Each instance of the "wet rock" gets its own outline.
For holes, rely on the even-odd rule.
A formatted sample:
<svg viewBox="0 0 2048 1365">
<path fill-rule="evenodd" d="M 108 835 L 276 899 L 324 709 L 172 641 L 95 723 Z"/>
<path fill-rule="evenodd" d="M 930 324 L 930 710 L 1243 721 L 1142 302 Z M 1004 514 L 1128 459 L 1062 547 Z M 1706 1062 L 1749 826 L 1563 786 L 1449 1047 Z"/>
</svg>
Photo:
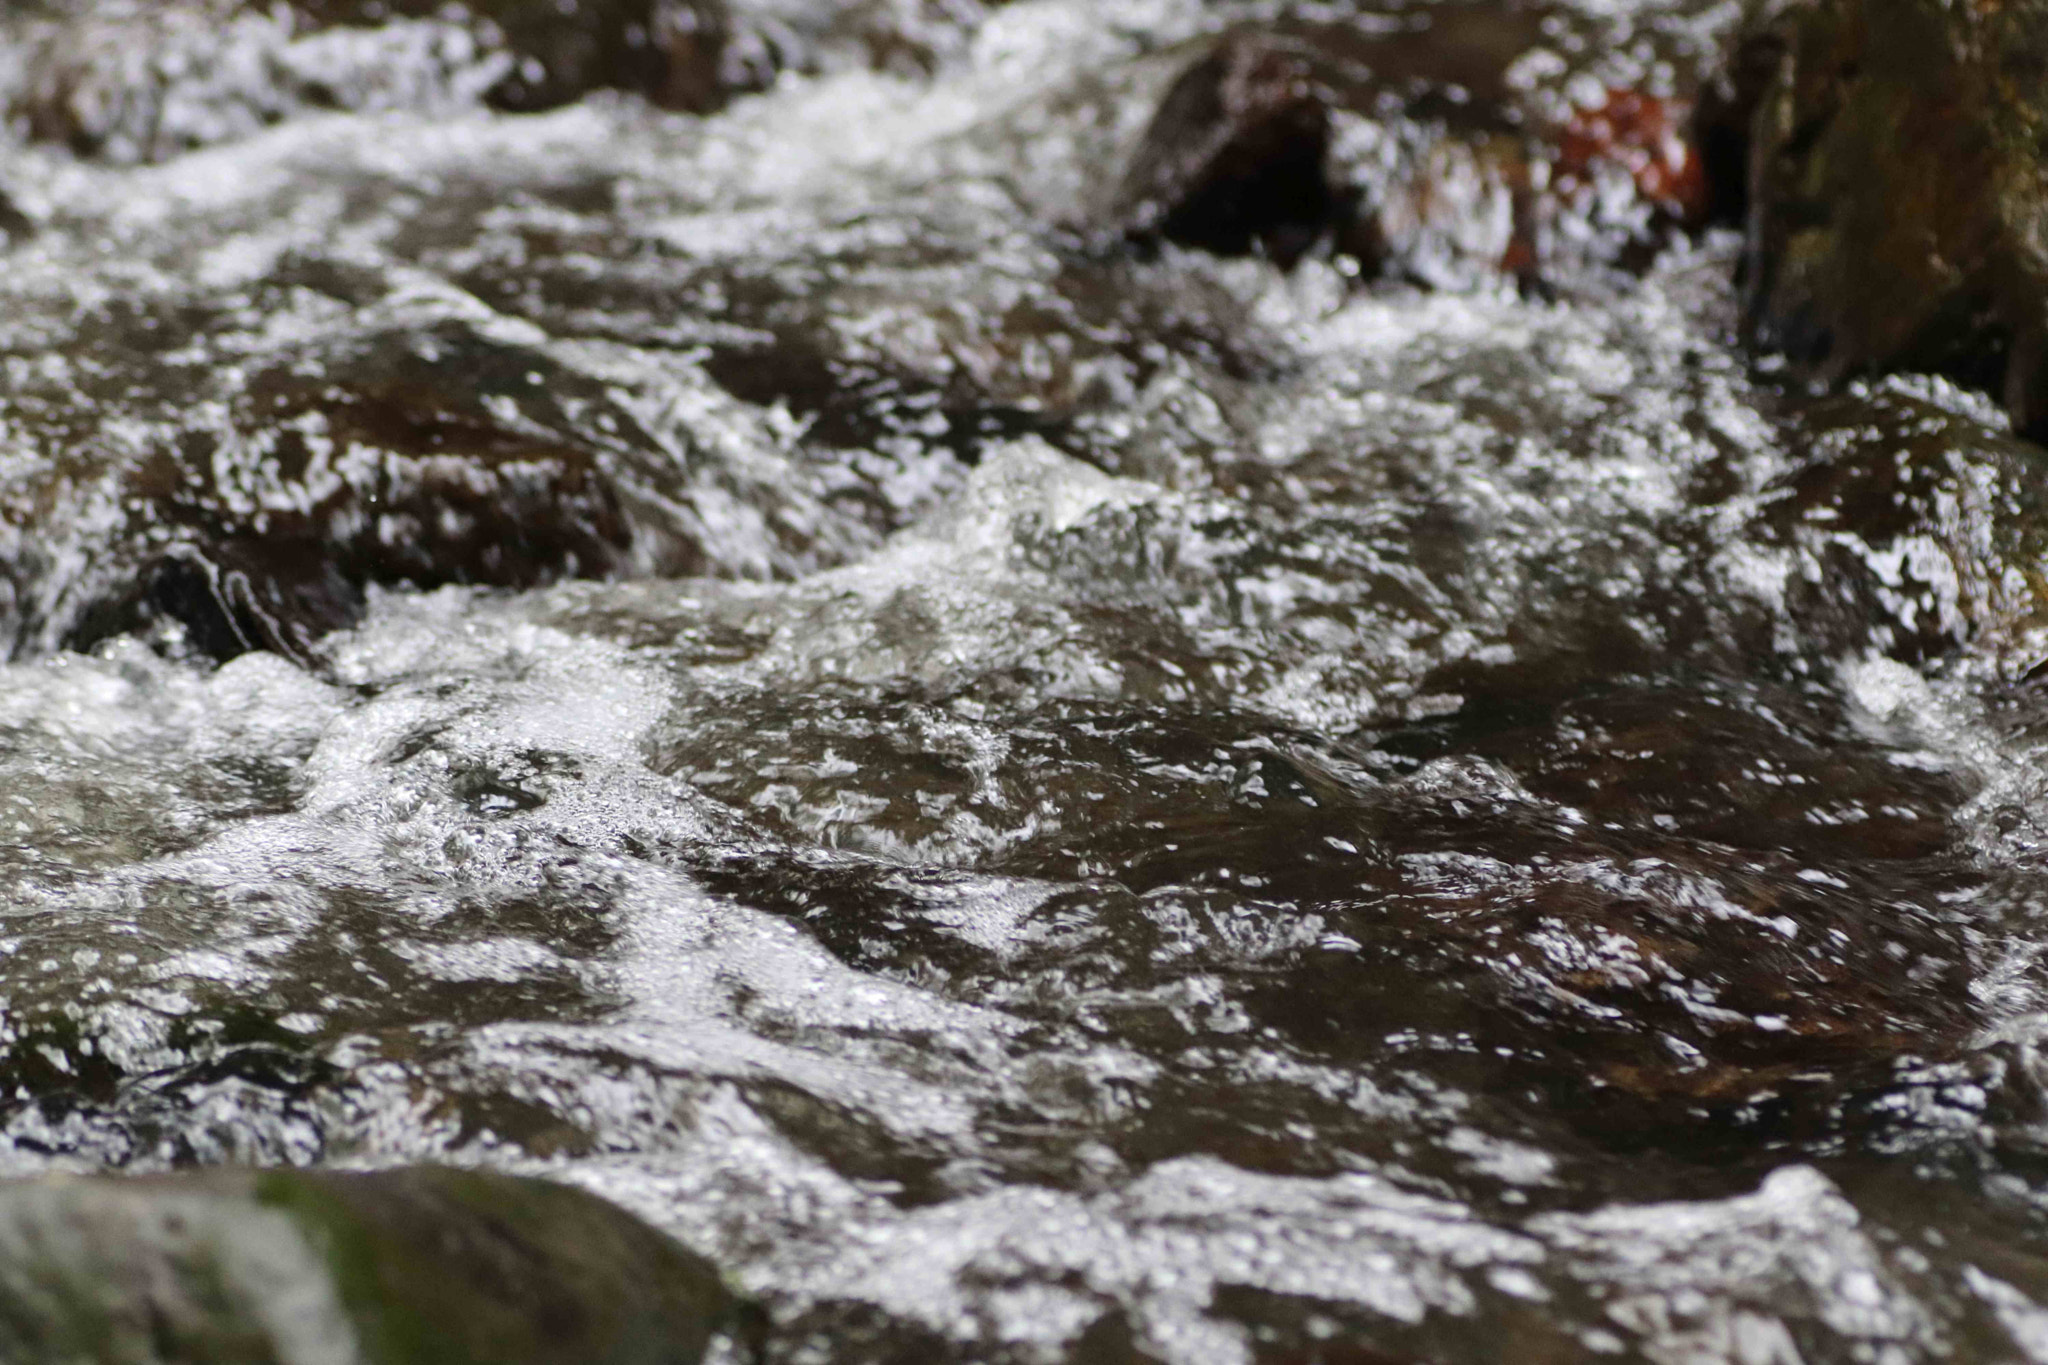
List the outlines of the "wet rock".
<svg viewBox="0 0 2048 1365">
<path fill-rule="evenodd" d="M 1227 36 L 1186 70 L 1167 93 L 1126 176 L 1120 211 L 1131 232 L 1150 233 L 1221 254 L 1245 254 L 1257 244 L 1282 264 L 1291 264 L 1325 228 L 1335 207 L 1335 192 L 1325 176 L 1331 112 L 1314 89 L 1311 55 L 1243 33 Z"/>
<path fill-rule="evenodd" d="M 1938 384 L 1896 378 L 1794 403 L 1799 419 L 1791 434 L 1798 464 L 1764 495 L 1758 540 L 1794 547 L 1798 560 L 1786 579 L 1788 606 L 1810 631 L 1919 664 L 1966 649 L 1989 660 L 2010 677 L 2026 674 L 2048 660 L 2048 585 L 2040 570 L 2048 534 L 2041 497 L 2048 464 L 2038 447 L 2000 431 L 1994 411 Z"/>
<path fill-rule="evenodd" d="M 870 69 L 900 76 L 927 76 L 944 59 L 959 53 L 985 16 L 1002 0 L 831 0 L 827 3 L 786 0 L 670 0 L 656 5 L 648 30 L 661 56 L 661 71 L 648 93 L 664 107 L 699 112 L 713 111 L 735 95 L 764 89 L 783 73 L 811 75 L 850 69 Z"/>
<path fill-rule="evenodd" d="M 962 194 L 981 204 L 1001 195 L 1005 214 L 996 232 L 959 202 L 927 193 L 867 207 L 849 222 L 835 208 L 756 244 L 765 249 L 736 256 L 720 245 L 695 253 L 606 222 L 567 234 L 556 217 L 536 213 L 530 226 L 503 213 L 504 229 L 450 257 L 452 278 L 493 307 L 556 332 L 593 333 L 637 346 L 702 346 L 706 373 L 738 400 L 786 411 L 804 424 L 804 440 L 847 461 L 845 501 L 881 533 L 903 527 L 912 508 L 956 488 L 962 467 L 992 443 L 1029 433 L 1074 440 L 1077 418 L 1116 411 L 1147 378 L 1180 363 L 1196 363 L 1239 379 L 1274 372 L 1289 363 L 1284 342 L 1246 319 L 1243 299 L 1200 270 L 1138 260 L 1129 253 L 1077 249 L 1007 187 L 963 178 Z"/>
<path fill-rule="evenodd" d="M 1144 993 L 1166 979 L 1146 962 L 1167 955 L 1174 924 L 1241 925 L 1192 947 L 1189 967 L 1214 974 L 1255 1028 L 1303 1055 L 1345 1069 L 1412 1064 L 1451 1068 L 1479 1094 L 1541 1096 L 1527 1122 L 1566 1124 L 1581 1139 L 1721 1161 L 1758 1139 L 1815 1145 L 1881 1124 L 1906 1062 L 1958 1053 L 1972 1026 L 1964 985 L 1971 945 L 1968 927 L 1878 889 L 1921 877 L 1962 895 L 1971 880 L 1937 864 L 1952 831 L 1942 813 L 1957 799 L 1947 774 L 1908 778 L 1835 715 L 1786 689 L 1712 684 L 1712 693 L 1666 686 L 1602 686 L 1551 707 L 1480 699 L 1436 722 L 1385 727 L 1329 750 L 1239 717 L 1052 706 L 1035 713 L 1030 736 L 983 766 L 947 753 L 915 707 L 892 718 L 845 702 L 791 727 L 773 702 L 715 719 L 695 755 L 659 754 L 664 767 L 695 762 L 692 778 L 796 837 L 924 861 L 989 847 L 979 866 L 1070 890 L 1051 899 L 995 950 L 956 929 L 959 891 L 931 873 L 878 894 L 853 867 L 795 866 L 794 859 L 718 868 L 709 879 L 722 892 L 799 918 L 829 950 L 865 971 L 1034 997 L 1037 982 Z M 1306 1173 L 1380 1147 L 1368 1122 L 1316 1109 L 1324 1141 L 1266 1147 L 1260 1131 L 1301 1119 L 1300 1094 L 1233 1086 L 1218 1075 L 1183 1072 L 1172 1103 L 1119 1123 L 1111 1139 L 1132 1165 L 1204 1149 L 1257 1169 Z M 1844 1110 L 1868 1101 L 1876 1121 Z"/>
<path fill-rule="evenodd" d="M 691 1362 L 699 1359 L 734 1308 L 714 1269 L 628 1215 L 591 1195 L 546 1182 L 422 1166 L 374 1173 L 217 1171 L 191 1176 L 126 1179 L 51 1178 L 0 1185 L 0 1349 L 11 1361 L 186 1362 L 447 1362 Z"/>
<path fill-rule="evenodd" d="M 178 622 L 188 643 L 218 659 L 260 647 L 305 660 L 318 636 L 354 620 L 367 584 L 532 586 L 561 578 L 708 573 L 768 578 L 840 552 L 841 531 L 826 518 L 799 510 L 807 477 L 786 462 L 769 432 L 735 428 L 709 383 L 688 366 L 626 382 L 605 373 L 601 357 L 557 352 L 538 334 L 435 306 L 397 326 L 374 288 L 360 312 L 323 295 L 324 320 L 270 350 L 234 336 L 235 302 L 113 309 L 81 320 L 73 344 L 96 358 L 90 369 L 61 367 L 0 397 L 14 449 L 91 450 L 63 462 L 24 461 L 0 502 L 0 580 L 8 584 L 0 626 L 17 652 L 79 647 L 160 621 Z M 761 556 L 758 522 L 769 505 L 788 509 L 770 533 L 793 557 Z M 698 444 L 693 419 L 719 444 Z"/>
<path fill-rule="evenodd" d="M 301 662 L 311 662 L 318 638 L 358 621 L 364 600 L 361 583 L 350 579 L 316 541 L 264 541 L 251 538 L 204 546 L 182 544 L 164 553 L 147 572 L 134 594 L 96 609 L 74 632 L 72 642 L 84 648 L 110 635 L 145 626 L 154 619 L 176 621 L 186 629 L 191 644 L 207 657 L 224 661 L 255 650 L 269 650 Z"/>
<path fill-rule="evenodd" d="M 81 155 L 122 163 L 161 161 L 193 148 L 225 142 L 298 115 L 329 110 L 446 109 L 482 103 L 515 113 L 550 109 L 604 88 L 634 92 L 668 108 L 709 113 L 736 94 L 763 89 L 783 72 L 813 73 L 856 66 L 907 74 L 928 72 L 943 56 L 958 50 L 985 12 L 980 0 L 849 0 L 822 6 L 743 0 L 307 0 L 279 6 L 250 0 L 184 0 L 160 6 L 99 0 L 70 7 L 59 17 L 17 19 L 10 37 L 30 54 L 0 94 L 0 109 L 35 140 L 65 144 Z"/>
<path fill-rule="evenodd" d="M 25 633 L 56 633 L 76 647 L 164 616 L 182 622 L 195 645 L 218 659 L 264 647 L 305 659 L 315 637 L 354 619 L 364 584 L 469 582 L 529 585 L 564 576 L 600 576 L 623 568 L 636 542 L 602 444 L 550 422 L 541 410 L 570 399 L 577 382 L 545 359 L 456 325 L 398 337 L 381 332 L 244 372 L 198 421 L 171 420 L 133 459 L 102 468 L 103 489 L 125 509 L 126 533 L 103 548 L 94 571 L 63 586 L 43 577 L 24 584 Z M 17 580 L 34 573 L 33 548 L 25 547 L 13 564 Z"/>
<path fill-rule="evenodd" d="M 2048 7 L 2031 3 L 1956 6 L 1921 0 L 1893 5 L 1817 0 L 1773 10 L 1747 34 L 1738 63 L 1771 71 L 1753 116 L 1749 169 L 1750 235 L 1745 306 L 1747 331 L 1754 344 L 1786 353 L 1803 373 L 1830 381 L 1864 371 L 1929 370 L 2001 394 L 2019 429 L 2037 436 L 2048 430 L 2048 238 L 2048 184 L 2040 148 L 2048 107 L 2041 76 L 2048 59 Z"/>
<path fill-rule="evenodd" d="M 662 12 L 684 7 L 650 0 L 471 0 L 453 7 L 436 0 L 297 0 L 303 24 L 319 28 L 341 25 L 365 30 L 390 26 L 394 20 L 418 22 L 463 17 L 484 50 L 503 54 L 502 67 L 484 95 L 492 106 L 517 112 L 541 110 L 568 103 L 595 89 L 611 88 L 647 92 L 659 89 L 666 75 L 667 57 L 659 42 Z"/>
<path fill-rule="evenodd" d="M 239 138 L 299 113 L 336 109 L 441 108 L 473 102 L 508 77 L 509 54 L 491 48 L 473 26 L 436 20 L 396 22 L 373 30 L 318 30 L 286 9 L 217 0 L 213 3 L 97 7 L 60 22 L 31 23 L 10 38 L 30 48 L 23 84 L 0 94 L 0 108 L 34 140 L 59 143 L 82 155 L 119 163 L 162 161 L 187 150 Z"/>
<path fill-rule="evenodd" d="M 0 185 L 0 249 L 25 239 L 35 232 L 35 222 L 8 192 L 4 185 Z"/>
<path fill-rule="evenodd" d="M 1690 113 L 1704 68 L 1696 56 L 1668 59 L 1638 86 L 1603 84 L 1622 75 L 1587 71 L 1558 54 L 1585 50 L 1584 17 L 1539 6 L 1458 4 L 1332 20 L 1295 18 L 1229 31 L 1203 45 L 1168 90 L 1128 163 L 1109 215 L 1129 233 L 1233 255 L 1257 249 L 1288 266 L 1319 240 L 1369 271 L 1443 287 L 1476 287 L 1508 275 L 1524 283 L 1559 282 L 1592 267 L 1640 267 L 1669 233 L 1703 223 L 1710 204 Z"/>
</svg>

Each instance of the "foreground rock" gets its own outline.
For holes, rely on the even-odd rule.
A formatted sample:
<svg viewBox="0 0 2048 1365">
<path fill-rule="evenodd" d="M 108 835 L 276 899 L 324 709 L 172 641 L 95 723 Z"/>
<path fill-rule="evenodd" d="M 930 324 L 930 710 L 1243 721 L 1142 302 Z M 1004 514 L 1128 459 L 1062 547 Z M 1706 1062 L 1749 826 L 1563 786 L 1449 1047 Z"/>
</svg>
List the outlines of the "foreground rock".
<svg viewBox="0 0 2048 1365">
<path fill-rule="evenodd" d="M 691 1362 L 700 1358 L 731 1303 L 712 1268 L 608 1203 L 559 1185 L 480 1173 L 423 1167 L 374 1173 L 225 1171 L 157 1179 L 51 1179 L 0 1186 L 0 1355 L 17 1362 L 237 1361 L 251 1365 L 350 1362 L 521 1365 L 525 1362 Z"/>
<path fill-rule="evenodd" d="M 2037 436 L 2048 431 L 2048 188 L 2041 149 L 2048 95 L 2041 78 L 2048 55 L 2048 4 L 1946 5 L 1927 0 L 1873 6 L 1850 0 L 1819 0 L 1793 7 L 1749 33 L 1735 66 L 1760 84 L 1752 127 L 1746 321 L 1754 342 L 1783 352 L 1805 373 L 1829 381 L 1860 372 L 1898 369 L 1938 372 L 2002 394 L 2018 429 Z"/>
</svg>

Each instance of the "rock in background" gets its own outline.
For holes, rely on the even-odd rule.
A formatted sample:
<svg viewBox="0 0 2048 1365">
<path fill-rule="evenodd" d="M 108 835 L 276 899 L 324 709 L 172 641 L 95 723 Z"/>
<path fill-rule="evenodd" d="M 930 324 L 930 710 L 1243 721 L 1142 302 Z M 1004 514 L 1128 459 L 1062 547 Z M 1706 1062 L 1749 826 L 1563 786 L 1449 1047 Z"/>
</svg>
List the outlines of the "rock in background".
<svg viewBox="0 0 2048 1365">
<path fill-rule="evenodd" d="M 2002 394 L 2017 429 L 2037 437 L 2048 431 L 2048 175 L 2041 155 L 2048 122 L 2048 5 L 2021 0 L 1984 4 L 1814 0 L 1764 8 L 1737 53 L 1734 84 L 1754 84 L 1744 324 L 1753 343 L 1785 353 L 1799 373 L 1824 381 L 1883 369 L 1932 371 Z"/>
<path fill-rule="evenodd" d="M 919 75 L 961 45 L 987 10 L 981 0 L 836 0 L 828 5 L 769 0 L 301 0 L 286 4 L 255 0 L 73 0 L 0 18 L 0 114 L 35 141 L 66 145 L 82 156 L 123 164 L 160 162 L 193 149 L 233 140 L 294 116 L 331 110 L 449 109 L 481 103 L 514 113 L 551 109 L 605 88 L 633 92 L 669 109 L 713 112 L 735 95 L 763 89 L 785 71 L 809 73 L 857 67 Z"/>
<path fill-rule="evenodd" d="M 1129 233 L 1229 255 L 1258 251 L 1287 266 L 1318 246 L 1354 263 L 1359 274 L 1443 289 L 1488 288 L 1504 280 L 1538 292 L 1591 285 L 1602 271 L 1639 271 L 1672 236 L 1704 225 L 1712 208 L 1702 153 L 1693 136 L 1693 110 L 1713 53 L 1713 17 L 1677 10 L 1641 31 L 1571 7 L 1465 2 L 1342 14 L 1307 9 L 1233 27 L 1195 44 L 1129 159 L 1110 216 Z"/>
</svg>

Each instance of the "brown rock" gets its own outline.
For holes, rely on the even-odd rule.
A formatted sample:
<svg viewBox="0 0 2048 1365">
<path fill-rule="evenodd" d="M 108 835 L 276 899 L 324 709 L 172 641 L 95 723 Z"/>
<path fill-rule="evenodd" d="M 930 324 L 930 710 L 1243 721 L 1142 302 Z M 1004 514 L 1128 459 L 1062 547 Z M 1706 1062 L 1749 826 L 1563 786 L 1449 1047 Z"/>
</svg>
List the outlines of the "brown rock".
<svg viewBox="0 0 2048 1365">
<path fill-rule="evenodd" d="M 2041 154 L 2048 118 L 2048 5 L 2032 0 L 1960 5 L 1914 0 L 1874 5 L 1855 0 L 1807 0 L 1757 21 L 1738 50 L 1737 66 L 1769 72 L 1752 118 L 1745 324 L 1753 343 L 1784 352 L 1804 374 L 1829 382 L 1861 371 L 1935 371 L 2001 393 L 2019 430 L 2048 433 L 2048 165 Z"/>
<path fill-rule="evenodd" d="M 1640 267 L 1673 231 L 1700 225 L 1712 206 L 1691 119 L 1696 78 L 1684 73 L 1670 92 L 1614 86 L 1595 100 L 1568 97 L 1569 62 L 1534 80 L 1521 65 L 1546 48 L 1559 24 L 1584 23 L 1544 7 L 1466 3 L 1342 22 L 1293 18 L 1235 29 L 1202 44 L 1166 94 L 1126 168 L 1110 217 L 1125 232 L 1227 254 L 1259 251 L 1288 266 L 1320 241 L 1374 273 L 1441 287 L 1486 287 L 1506 275 L 1528 286 L 1566 283 L 1592 269 Z"/>
</svg>

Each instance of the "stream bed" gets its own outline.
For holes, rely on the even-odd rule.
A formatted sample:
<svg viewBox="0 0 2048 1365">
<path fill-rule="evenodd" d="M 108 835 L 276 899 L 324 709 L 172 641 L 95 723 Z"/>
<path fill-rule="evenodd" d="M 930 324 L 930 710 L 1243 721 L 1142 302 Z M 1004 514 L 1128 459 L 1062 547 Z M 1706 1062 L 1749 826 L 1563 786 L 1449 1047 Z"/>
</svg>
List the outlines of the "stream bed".
<svg viewBox="0 0 2048 1365">
<path fill-rule="evenodd" d="M 22 115 L 0 153 L 0 1174 L 440 1163 L 543 1177 L 599 1193 L 709 1259 L 763 1308 L 773 1362 L 1867 1362 L 2048 1360 L 2048 625 L 2041 611 L 2048 460 L 1981 394 L 1915 375 L 1809 391 L 1736 345 L 1741 233 L 1579 196 L 1522 252 L 1517 172 L 1488 170 L 1502 131 L 1627 90 L 1696 92 L 1738 9 L 1678 0 L 1372 7 L 966 2 L 860 6 L 862 58 L 792 62 L 704 113 L 605 88 L 536 112 L 481 97 L 509 69 L 463 29 L 420 18 L 290 39 L 261 13 L 130 104 L 81 97 L 122 50 L 68 85 L 68 146 Z M 1320 133 L 1352 165 L 1425 167 L 1364 248 L 1314 217 L 1255 223 L 1158 207 L 1188 176 L 1140 166 L 1207 45 L 1247 24 L 1282 37 L 1215 57 L 1227 74 L 1321 42 L 1302 27 L 1410 37 L 1508 18 L 1432 50 L 1494 61 L 1500 92 L 1446 58 Z M 0 87 L 27 90 L 56 60 L 18 40 Z M 1523 111 L 1467 138 L 1466 115 L 1490 100 Z"/>
</svg>

